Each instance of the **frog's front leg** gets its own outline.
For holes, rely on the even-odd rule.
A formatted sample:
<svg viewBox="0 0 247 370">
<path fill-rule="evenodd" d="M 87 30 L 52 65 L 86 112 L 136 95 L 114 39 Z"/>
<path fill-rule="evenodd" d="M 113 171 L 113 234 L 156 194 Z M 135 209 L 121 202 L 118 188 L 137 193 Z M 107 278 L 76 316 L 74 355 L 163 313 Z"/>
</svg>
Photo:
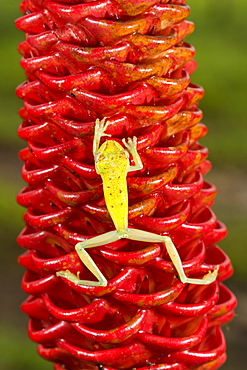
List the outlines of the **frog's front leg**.
<svg viewBox="0 0 247 370">
<path fill-rule="evenodd" d="M 95 122 L 94 138 L 93 143 L 93 155 L 95 156 L 97 153 L 100 145 L 100 141 L 102 136 L 111 136 L 110 134 L 106 134 L 105 131 L 107 128 L 109 124 L 109 122 L 105 116 L 102 120 L 101 120 L 97 118 Z"/>
<path fill-rule="evenodd" d="M 182 283 L 198 284 L 202 285 L 206 285 L 211 283 L 215 281 L 217 277 L 218 271 L 218 265 L 213 272 L 209 271 L 202 279 L 192 278 L 188 278 L 185 273 L 182 264 L 180 257 L 177 250 L 170 237 L 164 236 L 141 230 L 136 229 L 128 228 L 128 238 L 132 240 L 137 240 L 139 241 L 159 243 L 161 242 L 165 243 L 167 251 L 171 259 L 171 260 L 177 271 L 180 279 Z"/>
<path fill-rule="evenodd" d="M 76 244 L 75 249 L 79 257 L 84 264 L 92 273 L 99 281 L 80 280 L 79 277 L 67 270 L 65 271 L 60 271 L 56 273 L 57 276 L 66 278 L 76 284 L 82 285 L 93 286 L 107 286 L 107 280 L 101 272 L 91 257 L 86 251 L 85 249 L 99 246 L 111 243 L 121 238 L 121 237 L 116 230 L 97 236 L 92 238 Z"/>
<path fill-rule="evenodd" d="M 143 164 L 141 159 L 137 151 L 137 139 L 134 135 L 133 139 L 129 138 L 127 139 L 127 143 L 125 139 L 122 139 L 122 141 L 128 151 L 132 156 L 135 164 L 134 166 L 129 166 L 128 171 L 128 172 L 133 171 L 139 170 L 143 168 Z"/>
</svg>

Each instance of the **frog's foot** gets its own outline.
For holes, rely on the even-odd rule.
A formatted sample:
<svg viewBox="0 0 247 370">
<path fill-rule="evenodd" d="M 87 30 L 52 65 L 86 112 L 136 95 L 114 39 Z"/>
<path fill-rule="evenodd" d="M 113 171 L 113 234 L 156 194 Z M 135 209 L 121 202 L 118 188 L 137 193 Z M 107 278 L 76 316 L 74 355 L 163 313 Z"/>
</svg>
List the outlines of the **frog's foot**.
<svg viewBox="0 0 247 370">
<path fill-rule="evenodd" d="M 99 141 L 101 137 L 104 136 L 111 136 L 110 134 L 106 134 L 105 132 L 109 124 L 109 121 L 107 121 L 107 117 L 105 117 L 101 120 L 97 118 L 95 124 L 95 135 L 98 137 Z"/>
<path fill-rule="evenodd" d="M 125 139 L 122 139 L 122 141 L 129 153 L 132 155 L 135 165 L 129 166 L 128 171 L 128 172 L 133 171 L 139 170 L 143 168 L 143 164 L 141 159 L 137 151 L 137 139 L 135 135 L 133 138 L 133 139 L 129 137 L 127 140 L 127 143 Z"/>
<path fill-rule="evenodd" d="M 107 117 L 106 117 L 101 120 L 100 119 L 96 119 L 95 126 L 95 130 L 93 144 L 93 155 L 95 156 L 97 153 L 99 148 L 100 142 L 102 136 L 112 136 L 110 135 L 105 133 L 105 131 L 107 128 L 109 124 L 109 121 L 107 121 Z"/>
<path fill-rule="evenodd" d="M 125 138 L 122 139 L 122 141 L 126 148 L 132 155 L 133 157 L 134 155 L 132 154 L 137 152 L 137 139 L 135 135 L 133 138 L 127 137 L 127 143 Z"/>
<path fill-rule="evenodd" d="M 182 277 L 181 280 L 184 284 L 188 283 L 191 284 L 195 284 L 206 285 L 210 284 L 216 280 L 218 273 L 219 266 L 217 266 L 213 271 L 209 271 L 206 275 L 204 275 L 202 279 L 194 278 Z"/>
<path fill-rule="evenodd" d="M 83 280 L 79 279 L 79 276 L 77 276 L 68 270 L 64 271 L 60 271 L 55 274 L 59 277 L 67 278 L 66 279 L 74 283 L 79 285 L 94 286 L 99 287 L 103 287 L 107 286 L 107 281 L 104 277 L 103 279 L 99 279 L 99 281 L 95 281 Z"/>
</svg>

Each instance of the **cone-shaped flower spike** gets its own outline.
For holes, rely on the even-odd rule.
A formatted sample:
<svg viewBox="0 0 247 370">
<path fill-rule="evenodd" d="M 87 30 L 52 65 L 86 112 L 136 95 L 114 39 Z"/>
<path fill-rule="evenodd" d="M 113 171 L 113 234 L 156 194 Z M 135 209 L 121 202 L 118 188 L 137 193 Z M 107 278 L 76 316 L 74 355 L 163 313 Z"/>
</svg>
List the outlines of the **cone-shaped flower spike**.
<svg viewBox="0 0 247 370">
<path fill-rule="evenodd" d="M 22 305 L 22 309 L 30 318 L 28 332 L 31 339 L 38 343 L 38 351 L 43 358 L 53 362 L 55 370 L 115 370 L 119 369 L 160 370 L 218 369 L 225 361 L 225 341 L 220 327 L 232 318 L 237 299 L 221 282 L 233 274 L 230 260 L 216 244 L 226 236 L 226 228 L 216 217 L 211 209 L 216 193 L 215 186 L 204 181 L 203 177 L 210 169 L 207 149 L 197 142 L 208 131 L 201 122 L 202 113 L 197 104 L 204 95 L 202 87 L 190 83 L 190 75 L 195 69 L 194 48 L 183 40 L 193 31 L 194 25 L 186 19 L 189 14 L 189 8 L 184 0 L 100 0 L 96 1 L 70 0 L 24 0 L 21 4 L 22 16 L 16 22 L 18 28 L 26 34 L 26 39 L 19 46 L 22 66 L 28 79 L 17 88 L 17 94 L 25 103 L 20 112 L 23 121 L 19 128 L 19 135 L 29 145 L 19 153 L 23 163 L 22 175 L 27 185 L 18 195 L 18 202 L 28 209 L 25 215 L 26 226 L 18 238 L 18 244 L 27 250 L 19 259 L 20 264 L 27 269 L 21 285 L 30 296 Z M 112 137 L 102 137 L 101 143 L 110 139 L 123 146 L 122 138 L 137 138 L 136 150 L 143 168 L 126 173 L 129 230 L 137 229 L 163 236 L 170 240 L 178 252 L 186 277 L 200 279 L 218 268 L 216 280 L 206 285 L 183 283 L 164 243 L 124 238 L 88 249 L 88 254 L 106 280 L 102 286 L 78 284 L 61 275 L 61 271 L 68 271 L 84 280 L 95 281 L 95 277 L 78 256 L 76 245 L 115 229 L 107 204 L 101 176 L 96 172 L 93 145 L 95 138 L 95 123 L 107 119 L 106 133 Z M 114 176 L 120 171 L 120 166 L 110 167 Z M 134 165 L 134 156 L 130 155 L 130 166 Z"/>
</svg>

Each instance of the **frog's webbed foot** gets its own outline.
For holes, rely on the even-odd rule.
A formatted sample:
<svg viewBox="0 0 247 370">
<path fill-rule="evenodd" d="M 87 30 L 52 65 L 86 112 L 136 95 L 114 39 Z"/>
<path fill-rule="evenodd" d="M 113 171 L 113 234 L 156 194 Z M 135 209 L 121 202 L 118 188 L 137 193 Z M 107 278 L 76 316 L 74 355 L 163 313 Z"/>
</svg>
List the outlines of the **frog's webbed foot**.
<svg viewBox="0 0 247 370">
<path fill-rule="evenodd" d="M 98 119 L 96 119 L 95 128 L 95 135 L 99 136 L 100 139 L 103 136 L 112 136 L 109 134 L 104 133 L 109 125 L 109 121 L 107 121 L 107 117 L 104 117 L 102 120 Z"/>
<path fill-rule="evenodd" d="M 134 166 L 129 166 L 128 171 L 128 172 L 131 171 L 139 170 L 143 168 L 143 164 L 141 159 L 137 151 L 137 139 L 135 135 L 133 138 L 133 139 L 129 137 L 127 140 L 127 143 L 125 139 L 122 139 L 122 141 L 128 151 L 132 156 L 135 164 Z"/>
<path fill-rule="evenodd" d="M 122 139 L 122 141 L 126 148 L 132 155 L 133 157 L 133 153 L 136 153 L 137 151 L 137 139 L 135 135 L 133 138 L 127 137 L 127 143 L 125 138 Z"/>
<path fill-rule="evenodd" d="M 78 276 L 72 273 L 68 270 L 64 271 L 60 271 L 56 273 L 57 276 L 65 278 L 70 281 L 76 284 L 80 285 L 93 286 L 98 287 L 102 287 L 107 286 L 107 281 L 105 278 L 98 281 L 81 280 Z"/>
<path fill-rule="evenodd" d="M 110 134 L 106 134 L 105 132 L 109 124 L 109 121 L 107 121 L 107 117 L 105 117 L 101 120 L 97 118 L 95 122 L 95 127 L 93 145 L 93 153 L 95 156 L 97 152 L 99 147 L 100 141 L 102 136 L 111 136 Z"/>
<path fill-rule="evenodd" d="M 210 284 L 216 280 L 218 274 L 219 266 L 215 266 L 217 267 L 212 271 L 210 271 L 200 279 L 199 278 L 195 278 L 181 277 L 181 279 L 182 283 L 197 284 L 202 285 L 206 285 Z"/>
</svg>

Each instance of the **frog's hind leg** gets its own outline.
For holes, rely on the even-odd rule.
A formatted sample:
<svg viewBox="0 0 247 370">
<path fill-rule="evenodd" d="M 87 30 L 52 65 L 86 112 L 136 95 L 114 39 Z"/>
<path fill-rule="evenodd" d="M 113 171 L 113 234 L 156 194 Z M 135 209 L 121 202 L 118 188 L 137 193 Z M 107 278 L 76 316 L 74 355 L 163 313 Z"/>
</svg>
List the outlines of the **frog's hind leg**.
<svg viewBox="0 0 247 370">
<path fill-rule="evenodd" d="M 128 228 L 128 238 L 132 240 L 142 241 L 147 242 L 165 243 L 167 251 L 178 273 L 180 279 L 182 283 L 187 283 L 205 285 L 209 284 L 216 280 L 218 271 L 218 265 L 213 272 L 209 271 L 209 273 L 205 275 L 202 279 L 192 278 L 188 278 L 185 274 L 180 257 L 177 250 L 170 237 L 164 236 L 141 230 L 136 229 Z"/>
<path fill-rule="evenodd" d="M 57 276 L 63 277 L 71 281 L 76 284 L 82 285 L 93 286 L 107 286 L 107 280 L 101 272 L 91 257 L 86 251 L 85 249 L 95 247 L 106 244 L 111 243 L 119 239 L 118 232 L 115 230 L 92 238 L 76 244 L 75 249 L 79 257 L 84 264 L 99 281 L 80 280 L 79 277 L 67 270 L 65 271 L 61 271 L 57 272 Z"/>
</svg>

